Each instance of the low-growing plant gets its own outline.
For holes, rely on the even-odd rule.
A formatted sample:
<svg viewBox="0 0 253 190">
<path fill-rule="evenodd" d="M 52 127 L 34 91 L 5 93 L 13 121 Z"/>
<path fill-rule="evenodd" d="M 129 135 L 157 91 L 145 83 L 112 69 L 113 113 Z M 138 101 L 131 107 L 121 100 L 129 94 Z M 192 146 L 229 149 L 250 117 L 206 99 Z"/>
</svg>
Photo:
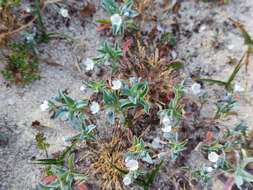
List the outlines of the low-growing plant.
<svg viewBox="0 0 253 190">
<path fill-rule="evenodd" d="M 5 79 L 11 82 L 18 84 L 27 84 L 32 82 L 40 78 L 39 75 L 39 64 L 38 59 L 31 51 L 30 47 L 26 44 L 17 44 L 15 43 L 10 45 L 12 52 L 11 54 L 7 56 L 7 64 L 4 70 L 1 71 L 1 72 Z"/>
<path fill-rule="evenodd" d="M 111 65 L 114 73 L 117 69 L 119 65 L 122 54 L 122 50 L 120 48 L 118 44 L 116 44 L 113 46 L 107 42 L 104 42 L 101 47 L 98 51 L 99 55 L 95 58 L 94 57 L 94 61 L 98 64 L 99 64 Z"/>
<path fill-rule="evenodd" d="M 97 22 L 104 23 L 110 23 L 112 26 L 112 31 L 113 35 L 122 34 L 125 28 L 128 24 L 129 22 L 130 24 L 132 23 L 131 19 L 137 16 L 139 14 L 134 10 L 132 9 L 134 4 L 134 2 L 133 0 L 129 0 L 125 1 L 126 2 L 121 5 L 120 5 L 114 0 L 103 0 L 102 3 L 103 8 L 104 8 L 111 17 L 110 20 L 97 20 Z"/>
<path fill-rule="evenodd" d="M 37 186 L 38 189 L 41 190 L 70 190 L 74 189 L 74 183 L 78 184 L 79 183 L 83 182 L 86 180 L 86 176 L 82 174 L 75 172 L 74 167 L 74 154 L 73 154 L 67 159 L 68 167 L 58 166 L 54 166 L 56 165 L 51 166 L 49 172 L 51 175 L 56 177 L 55 180 L 52 181 L 48 184 L 43 184 L 43 182 L 40 182 Z"/>
<path fill-rule="evenodd" d="M 50 144 L 46 142 L 46 136 L 45 138 L 44 133 L 37 133 L 35 138 L 36 140 L 37 145 L 38 149 L 40 149 L 44 151 L 45 151 L 46 157 L 48 157 L 48 154 L 47 149 L 49 148 Z"/>
<path fill-rule="evenodd" d="M 235 106 L 237 102 L 238 101 L 234 100 L 232 96 L 229 96 L 227 99 L 223 100 L 220 101 L 216 103 L 217 110 L 215 115 L 214 117 L 215 119 L 219 119 L 228 115 L 231 114 L 231 111 Z"/>
<path fill-rule="evenodd" d="M 129 159 L 133 159 L 137 160 L 140 159 L 150 164 L 153 164 L 153 161 L 148 151 L 146 150 L 144 142 L 141 138 L 134 137 L 133 143 L 131 147 L 128 150 L 128 152 L 126 156 L 126 159 L 131 160 Z"/>
<path fill-rule="evenodd" d="M 73 121 L 78 118 L 80 118 L 84 119 L 85 117 L 84 111 L 85 109 L 88 105 L 88 101 L 86 100 L 75 100 L 70 97 L 65 93 L 61 91 L 59 91 L 57 96 L 52 100 L 49 101 L 50 111 L 53 112 L 52 118 L 63 117 L 64 117 L 68 120 Z"/>
</svg>

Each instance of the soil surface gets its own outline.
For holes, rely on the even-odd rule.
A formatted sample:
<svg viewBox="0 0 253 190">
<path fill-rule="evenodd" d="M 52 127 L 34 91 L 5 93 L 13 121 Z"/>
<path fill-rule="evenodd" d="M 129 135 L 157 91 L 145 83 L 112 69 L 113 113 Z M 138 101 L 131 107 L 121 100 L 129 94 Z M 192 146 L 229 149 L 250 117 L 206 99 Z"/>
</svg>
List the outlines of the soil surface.
<svg viewBox="0 0 253 190">
<path fill-rule="evenodd" d="M 63 121 L 51 120 L 49 114 L 40 111 L 40 104 L 44 101 L 56 95 L 58 90 L 63 90 L 67 89 L 72 97 L 77 98 L 85 96 L 89 96 L 89 92 L 83 93 L 79 90 L 83 80 L 96 78 L 100 71 L 97 69 L 89 75 L 85 74 L 81 61 L 88 57 L 92 57 L 96 55 L 96 50 L 105 39 L 96 32 L 95 20 L 105 14 L 101 7 L 99 1 L 94 1 L 97 7 L 97 11 L 92 18 L 80 18 L 74 12 L 70 14 L 70 19 L 65 19 L 60 16 L 53 6 L 48 7 L 44 12 L 45 19 L 49 31 L 58 31 L 71 35 L 78 41 L 75 44 L 64 41 L 54 40 L 47 44 L 40 47 L 42 61 L 40 65 L 41 79 L 25 87 L 19 87 L 7 84 L 5 80 L 0 75 L 0 132 L 5 134 L 6 139 L 0 142 L 0 190 L 33 190 L 41 175 L 42 170 L 40 166 L 31 164 L 30 161 L 32 157 L 40 158 L 46 156 L 36 148 L 35 134 L 39 131 L 31 127 L 33 121 L 39 121 L 42 125 L 47 126 L 43 130 L 50 144 L 49 153 L 50 154 L 63 149 L 66 145 L 63 138 L 77 133 Z M 231 22 L 227 20 L 230 17 L 243 23 L 249 33 L 253 35 L 253 0 L 233 0 L 227 5 L 220 6 L 216 3 L 205 3 L 201 1 L 188 0 L 182 2 L 177 20 L 180 26 L 180 38 L 173 56 L 175 56 L 184 61 L 186 66 L 183 71 L 183 75 L 186 79 L 193 74 L 215 79 L 227 79 L 235 65 L 229 63 L 229 57 L 239 60 L 247 48 L 244 43 L 241 33 L 237 28 L 233 27 Z M 248 67 L 248 73 L 243 67 L 236 78 L 236 82 L 244 88 L 244 92 L 237 92 L 239 105 L 236 108 L 238 115 L 230 117 L 224 122 L 236 123 L 241 120 L 245 121 L 247 125 L 252 127 L 253 119 L 253 61 Z M 203 88 L 209 93 L 209 97 L 211 101 L 215 102 L 225 95 L 223 89 L 219 86 L 204 84 Z M 209 110 L 214 108 L 206 106 L 206 115 L 209 116 Z M 215 190 L 223 188 L 218 185 Z M 46 63 L 53 62 L 59 65 Z M 0 63 L 0 68 L 4 65 Z"/>
</svg>

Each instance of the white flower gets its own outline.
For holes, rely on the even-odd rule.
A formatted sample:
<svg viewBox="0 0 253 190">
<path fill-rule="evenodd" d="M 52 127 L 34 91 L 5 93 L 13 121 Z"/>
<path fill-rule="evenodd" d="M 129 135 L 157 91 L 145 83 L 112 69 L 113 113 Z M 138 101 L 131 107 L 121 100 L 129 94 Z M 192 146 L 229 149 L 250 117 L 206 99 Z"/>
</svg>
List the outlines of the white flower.
<svg viewBox="0 0 253 190">
<path fill-rule="evenodd" d="M 125 175 L 123 179 L 123 181 L 124 185 L 128 186 L 129 185 L 132 183 L 132 177 L 129 175 Z"/>
<path fill-rule="evenodd" d="M 119 14 L 115 14 L 111 16 L 111 21 L 112 25 L 120 26 L 122 23 L 122 19 L 120 15 Z"/>
<path fill-rule="evenodd" d="M 41 112 L 42 110 L 43 112 L 49 109 L 49 105 L 48 101 L 45 100 L 43 103 L 43 104 L 40 105 Z"/>
<path fill-rule="evenodd" d="M 211 173 L 213 170 L 213 168 L 209 166 L 210 167 L 205 167 L 205 171 L 209 173 Z"/>
<path fill-rule="evenodd" d="M 90 111 L 91 109 L 92 114 L 95 114 L 99 112 L 100 111 L 100 107 L 98 103 L 94 101 L 93 101 L 90 106 Z"/>
<path fill-rule="evenodd" d="M 65 18 L 70 16 L 69 15 L 69 14 L 67 9 L 61 8 L 59 13 L 60 13 L 61 16 Z"/>
<path fill-rule="evenodd" d="M 168 125 L 164 127 L 163 126 L 162 130 L 164 133 L 168 133 L 171 132 L 172 128 L 172 126 Z"/>
<path fill-rule="evenodd" d="M 212 152 L 208 154 L 208 160 L 215 163 L 218 161 L 219 157 L 219 155 L 217 153 L 213 152 Z"/>
<path fill-rule="evenodd" d="M 152 141 L 152 144 L 151 144 L 154 149 L 158 149 L 162 147 L 162 145 L 160 143 L 160 139 L 161 138 L 157 137 Z"/>
<path fill-rule="evenodd" d="M 89 58 L 87 58 L 83 63 L 86 67 L 86 71 L 89 71 L 94 69 L 94 66 L 95 64 L 93 60 Z"/>
<path fill-rule="evenodd" d="M 162 121 L 161 121 L 164 127 L 162 129 L 163 132 L 167 133 L 171 132 L 172 128 L 172 122 L 170 117 L 166 114 L 162 119 Z"/>
<path fill-rule="evenodd" d="M 196 95 L 200 94 L 201 90 L 201 85 L 198 83 L 194 83 L 191 87 L 191 89 L 194 95 Z"/>
<path fill-rule="evenodd" d="M 122 86 L 122 82 L 119 80 L 113 80 L 112 83 L 112 89 L 115 90 L 119 90 Z"/>
<path fill-rule="evenodd" d="M 139 167 L 138 161 L 136 160 L 130 159 L 132 160 L 127 160 L 126 165 L 127 168 L 131 171 L 136 171 Z"/>
<path fill-rule="evenodd" d="M 244 89 L 241 85 L 240 83 L 236 82 L 234 86 L 234 91 L 239 92 L 243 92 L 244 90 Z"/>
<path fill-rule="evenodd" d="M 162 124 L 165 126 L 171 126 L 172 124 L 171 118 L 166 114 L 162 119 Z"/>
<path fill-rule="evenodd" d="M 82 92 L 85 92 L 86 88 L 83 84 L 80 88 L 81 93 Z"/>
</svg>

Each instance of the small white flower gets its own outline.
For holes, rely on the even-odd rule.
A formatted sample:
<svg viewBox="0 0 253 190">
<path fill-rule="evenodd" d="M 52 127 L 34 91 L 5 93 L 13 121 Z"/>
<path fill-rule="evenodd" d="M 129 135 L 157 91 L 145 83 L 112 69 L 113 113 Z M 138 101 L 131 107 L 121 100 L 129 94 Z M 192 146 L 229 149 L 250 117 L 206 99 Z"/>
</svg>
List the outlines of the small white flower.
<svg viewBox="0 0 253 190">
<path fill-rule="evenodd" d="M 67 9 L 63 8 L 61 8 L 59 13 L 60 13 L 61 16 L 65 18 L 70 16 L 69 15 L 69 14 Z"/>
<path fill-rule="evenodd" d="M 157 137 L 152 141 L 152 144 L 151 144 L 154 149 L 158 149 L 162 147 L 162 145 L 160 143 L 160 139 L 161 138 Z"/>
<path fill-rule="evenodd" d="M 112 89 L 115 90 L 119 90 L 122 86 L 122 82 L 119 80 L 113 80 L 112 83 Z"/>
<path fill-rule="evenodd" d="M 126 167 L 131 171 L 136 171 L 139 167 L 138 161 L 136 160 L 130 159 L 132 160 L 128 160 L 126 163 Z"/>
<path fill-rule="evenodd" d="M 171 126 L 172 124 L 171 118 L 166 114 L 162 119 L 162 124 L 165 126 Z"/>
<path fill-rule="evenodd" d="M 95 64 L 93 60 L 89 58 L 87 58 L 83 63 L 86 67 L 86 71 L 90 71 L 94 69 Z"/>
<path fill-rule="evenodd" d="M 163 132 L 167 133 L 171 132 L 172 128 L 172 122 L 170 117 L 166 114 L 166 115 L 162 117 L 162 121 L 161 121 L 164 127 L 162 129 Z"/>
<path fill-rule="evenodd" d="M 172 126 L 168 125 L 164 127 L 163 126 L 162 130 L 164 133 L 168 133 L 171 132 L 172 128 Z"/>
<path fill-rule="evenodd" d="M 40 105 L 41 112 L 42 110 L 43 112 L 49 109 L 49 105 L 48 101 L 45 100 L 43 103 L 43 104 Z"/>
<path fill-rule="evenodd" d="M 191 87 L 191 89 L 194 95 L 197 95 L 201 93 L 201 85 L 198 83 L 194 83 Z"/>
<path fill-rule="evenodd" d="M 119 14 L 115 14 L 111 16 L 111 21 L 112 25 L 120 26 L 122 23 L 122 19 L 120 15 Z"/>
<path fill-rule="evenodd" d="M 216 152 L 212 152 L 208 154 L 208 160 L 215 163 L 218 161 L 219 157 L 219 156 Z"/>
<path fill-rule="evenodd" d="M 83 84 L 80 88 L 81 93 L 82 92 L 85 92 L 86 88 Z"/>
<path fill-rule="evenodd" d="M 129 185 L 132 183 L 132 177 L 129 175 L 125 175 L 123 179 L 123 181 L 124 185 L 128 186 Z"/>
<path fill-rule="evenodd" d="M 241 85 L 240 83 L 236 82 L 234 86 L 234 91 L 239 92 L 243 92 L 244 90 L 244 89 Z"/>
<path fill-rule="evenodd" d="M 210 167 L 205 167 L 205 171 L 209 173 L 211 173 L 213 170 L 213 168 L 209 166 Z"/>
<path fill-rule="evenodd" d="M 90 106 L 90 111 L 91 109 L 92 114 L 95 114 L 99 112 L 100 111 L 100 107 L 98 103 L 94 101 L 93 101 Z"/>
</svg>

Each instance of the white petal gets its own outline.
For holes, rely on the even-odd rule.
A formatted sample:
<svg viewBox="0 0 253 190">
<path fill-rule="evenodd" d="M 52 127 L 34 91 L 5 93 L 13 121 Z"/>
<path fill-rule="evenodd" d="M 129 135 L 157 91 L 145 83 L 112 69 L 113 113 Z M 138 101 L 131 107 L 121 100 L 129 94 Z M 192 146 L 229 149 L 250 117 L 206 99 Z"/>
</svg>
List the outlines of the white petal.
<svg viewBox="0 0 253 190">
<path fill-rule="evenodd" d="M 125 175 L 123 179 L 123 181 L 124 185 L 128 186 L 129 185 L 132 183 L 132 177 L 129 175 Z"/>
<path fill-rule="evenodd" d="M 162 145 L 160 143 L 160 139 L 161 138 L 157 137 L 152 141 L 152 144 L 151 144 L 154 149 L 158 149 L 162 147 Z"/>
<path fill-rule="evenodd" d="M 244 88 L 242 87 L 240 83 L 235 83 L 234 90 L 234 91 L 239 92 L 243 92 L 244 90 Z"/>
<path fill-rule="evenodd" d="M 61 16 L 66 17 L 64 18 L 69 17 L 68 10 L 63 8 L 61 8 L 60 11 Z"/>
<path fill-rule="evenodd" d="M 172 126 L 170 125 L 166 125 L 168 126 L 164 126 L 162 129 L 162 130 L 164 133 L 168 133 L 171 132 L 172 128 Z"/>
<path fill-rule="evenodd" d="M 93 60 L 89 58 L 87 58 L 83 63 L 86 67 L 86 71 L 89 71 L 94 69 L 94 65 L 95 65 Z"/>
<path fill-rule="evenodd" d="M 201 85 L 198 83 L 194 83 L 191 87 L 191 89 L 194 95 L 198 95 L 201 91 Z"/>
<path fill-rule="evenodd" d="M 81 93 L 82 92 L 85 92 L 86 88 L 86 87 L 82 85 L 80 88 Z"/>
<path fill-rule="evenodd" d="M 43 103 L 43 104 L 40 105 L 41 112 L 42 110 L 43 112 L 49 109 L 49 105 L 48 101 L 45 100 Z"/>
<path fill-rule="evenodd" d="M 209 166 L 210 167 L 205 167 L 205 170 L 209 173 L 211 173 L 213 170 L 213 168 Z"/>
<path fill-rule="evenodd" d="M 162 124 L 165 126 L 171 126 L 172 124 L 171 118 L 166 114 L 163 118 L 162 116 Z"/>
<path fill-rule="evenodd" d="M 99 112 L 100 111 L 100 107 L 98 103 L 93 101 L 91 104 L 90 109 L 93 115 L 94 114 L 95 114 Z"/>
<path fill-rule="evenodd" d="M 138 161 L 136 160 L 131 159 L 133 160 L 129 160 L 126 162 L 126 166 L 130 171 L 134 171 L 138 169 L 139 167 Z"/>
<path fill-rule="evenodd" d="M 114 25 L 120 26 L 122 23 L 122 19 L 120 15 L 119 14 L 115 14 L 111 16 L 111 20 L 113 26 Z"/>
<path fill-rule="evenodd" d="M 122 86 L 122 82 L 119 80 L 113 80 L 112 83 L 112 89 L 115 90 L 119 90 Z"/>
<path fill-rule="evenodd" d="M 212 152 L 208 154 L 208 160 L 215 163 L 218 161 L 219 157 L 219 155 L 217 153 L 213 152 Z"/>
</svg>

